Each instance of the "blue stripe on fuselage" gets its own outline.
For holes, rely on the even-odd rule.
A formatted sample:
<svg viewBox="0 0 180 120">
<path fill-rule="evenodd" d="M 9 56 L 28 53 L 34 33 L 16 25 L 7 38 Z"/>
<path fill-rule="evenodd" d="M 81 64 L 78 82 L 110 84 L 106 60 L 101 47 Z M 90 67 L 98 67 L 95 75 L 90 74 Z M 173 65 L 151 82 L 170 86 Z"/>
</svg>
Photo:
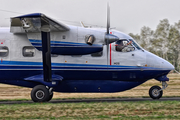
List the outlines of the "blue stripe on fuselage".
<svg viewBox="0 0 180 120">
<path fill-rule="evenodd" d="M 78 64 L 62 63 L 52 63 L 52 69 L 82 69 L 80 70 L 85 69 L 83 70 L 92 69 L 90 70 L 95 69 L 102 69 L 106 70 L 108 67 L 108 70 L 120 70 L 118 69 L 125 70 L 141 70 L 143 67 L 143 70 L 155 70 L 153 69 L 160 70 L 165 70 L 161 68 L 144 67 L 130 66 L 114 65 L 104 65 L 88 64 Z M 0 63 L 0 69 L 42 69 L 42 62 L 33 62 L 17 61 L 4 61 Z"/>
</svg>

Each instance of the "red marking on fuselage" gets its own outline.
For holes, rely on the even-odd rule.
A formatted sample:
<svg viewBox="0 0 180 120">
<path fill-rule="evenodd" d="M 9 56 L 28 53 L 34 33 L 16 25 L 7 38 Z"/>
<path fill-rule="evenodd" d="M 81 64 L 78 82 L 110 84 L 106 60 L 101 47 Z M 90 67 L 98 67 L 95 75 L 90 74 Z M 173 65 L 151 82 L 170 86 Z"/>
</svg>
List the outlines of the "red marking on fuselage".
<svg viewBox="0 0 180 120">
<path fill-rule="evenodd" d="M 1 58 L 1 63 L 3 61 Z"/>
<path fill-rule="evenodd" d="M 110 66 L 111 64 L 111 43 L 110 45 Z"/>
<path fill-rule="evenodd" d="M 0 39 L 0 43 L 3 44 L 5 41 L 6 40 Z"/>
</svg>

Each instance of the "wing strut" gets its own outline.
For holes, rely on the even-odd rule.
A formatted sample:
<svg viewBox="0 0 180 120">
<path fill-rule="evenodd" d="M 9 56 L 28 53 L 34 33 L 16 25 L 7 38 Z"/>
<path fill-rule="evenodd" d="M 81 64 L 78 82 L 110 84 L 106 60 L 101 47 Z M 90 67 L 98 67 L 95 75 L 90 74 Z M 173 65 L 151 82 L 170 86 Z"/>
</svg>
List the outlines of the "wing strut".
<svg viewBox="0 0 180 120">
<path fill-rule="evenodd" d="M 43 32 L 42 30 L 41 34 L 42 38 L 42 49 L 43 63 L 43 69 L 44 77 L 44 81 L 48 82 L 52 81 L 51 68 L 51 59 L 50 44 L 50 32 Z"/>
<path fill-rule="evenodd" d="M 51 65 L 51 54 L 50 39 L 50 29 L 49 25 L 42 20 L 41 21 L 41 30 L 42 44 L 42 48 L 43 64 L 43 69 L 44 81 L 49 82 L 53 81 L 52 80 Z"/>
</svg>

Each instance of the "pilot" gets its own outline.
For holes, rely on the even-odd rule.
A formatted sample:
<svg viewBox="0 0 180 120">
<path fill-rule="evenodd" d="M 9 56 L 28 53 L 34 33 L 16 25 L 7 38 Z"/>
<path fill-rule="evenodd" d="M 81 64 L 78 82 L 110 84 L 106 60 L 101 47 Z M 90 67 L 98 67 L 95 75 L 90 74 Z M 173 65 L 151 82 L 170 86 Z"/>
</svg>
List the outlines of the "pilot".
<svg viewBox="0 0 180 120">
<path fill-rule="evenodd" d="M 124 52 L 128 52 L 132 50 L 128 49 L 128 44 L 129 46 L 132 42 L 133 41 L 128 42 L 130 43 L 124 44 L 122 40 L 120 41 L 118 41 L 116 45 L 116 51 Z"/>
</svg>

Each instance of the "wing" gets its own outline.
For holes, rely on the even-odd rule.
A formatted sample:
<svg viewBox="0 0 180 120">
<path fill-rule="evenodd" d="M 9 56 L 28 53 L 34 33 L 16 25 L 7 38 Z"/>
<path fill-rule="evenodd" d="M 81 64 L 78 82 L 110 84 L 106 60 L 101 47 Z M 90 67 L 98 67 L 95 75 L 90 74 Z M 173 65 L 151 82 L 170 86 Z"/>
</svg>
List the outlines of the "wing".
<svg viewBox="0 0 180 120">
<path fill-rule="evenodd" d="M 41 32 L 61 32 L 70 31 L 70 28 L 64 24 L 63 24 L 52 19 L 48 17 L 41 13 L 35 13 L 33 14 L 29 14 L 21 16 L 11 18 L 11 26 L 10 31 L 13 33 L 23 33 L 27 34 L 27 36 L 32 45 L 40 51 L 42 51 L 42 43 Z M 102 45 L 91 45 L 91 46 L 85 43 L 75 43 L 78 41 L 73 42 L 69 42 L 60 40 L 56 41 L 50 39 L 51 54 L 66 55 L 82 55 L 89 54 L 97 52 L 102 51 L 103 48 Z"/>
<path fill-rule="evenodd" d="M 16 17 L 11 18 L 11 27 L 10 31 L 13 33 L 20 33 L 33 32 L 50 31 L 69 31 L 70 29 L 69 27 L 64 24 L 61 23 L 57 21 L 52 19 L 41 13 L 36 13 L 32 14 L 29 14 Z"/>
</svg>

